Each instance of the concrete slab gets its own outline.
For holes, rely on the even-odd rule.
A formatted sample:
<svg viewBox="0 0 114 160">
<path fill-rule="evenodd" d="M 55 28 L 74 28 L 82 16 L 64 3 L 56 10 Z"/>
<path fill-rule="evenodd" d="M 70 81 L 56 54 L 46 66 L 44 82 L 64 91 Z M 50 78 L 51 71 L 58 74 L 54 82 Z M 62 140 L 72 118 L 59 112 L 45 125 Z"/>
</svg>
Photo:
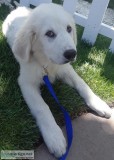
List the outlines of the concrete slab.
<svg viewBox="0 0 114 160">
<path fill-rule="evenodd" d="M 113 108 L 113 113 L 111 118 L 109 119 L 102 118 L 90 113 L 83 115 L 80 117 L 72 121 L 73 125 L 74 134 L 73 143 L 67 159 L 68 160 L 114 160 L 114 110 Z M 35 150 L 35 160 L 56 160 L 48 151 L 44 143 L 39 148 Z M 63 128 L 63 133 L 64 131 L 64 126 Z"/>
</svg>

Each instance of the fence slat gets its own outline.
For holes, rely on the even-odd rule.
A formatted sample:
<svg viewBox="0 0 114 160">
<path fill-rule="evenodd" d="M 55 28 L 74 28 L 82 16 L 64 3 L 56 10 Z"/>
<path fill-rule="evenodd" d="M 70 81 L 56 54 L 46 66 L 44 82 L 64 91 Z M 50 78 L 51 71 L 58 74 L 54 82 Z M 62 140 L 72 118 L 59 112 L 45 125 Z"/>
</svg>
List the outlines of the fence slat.
<svg viewBox="0 0 114 160">
<path fill-rule="evenodd" d="M 20 6 L 24 6 L 29 7 L 30 3 L 29 0 L 20 0 Z"/>
<path fill-rule="evenodd" d="M 67 11 L 73 15 L 76 9 L 76 4 L 78 0 L 64 0 L 63 6 Z"/>
<path fill-rule="evenodd" d="M 84 27 L 85 27 L 86 21 L 87 21 L 87 17 L 75 12 L 74 15 L 74 17 L 75 23 Z"/>
<path fill-rule="evenodd" d="M 53 1 L 51 0 L 30 0 L 30 4 L 35 5 L 33 6 L 37 6 L 42 3 L 51 3 Z"/>
<path fill-rule="evenodd" d="M 110 0 L 93 0 L 90 10 L 87 22 L 85 28 L 82 38 L 83 39 L 84 39 L 91 43 L 92 44 L 94 44 L 96 40 L 100 27 L 102 20 L 104 16 L 104 14 L 108 5 L 109 1 Z"/>
<path fill-rule="evenodd" d="M 109 38 L 113 39 L 114 37 L 114 27 L 112 26 L 107 25 L 103 23 L 102 23 L 100 27 L 99 33 Z"/>
<path fill-rule="evenodd" d="M 110 49 L 113 54 L 114 52 L 114 39 L 113 39 L 110 45 L 109 49 Z"/>
<path fill-rule="evenodd" d="M 101 34 L 112 39 L 113 39 L 114 35 L 114 27 L 112 26 L 106 25 L 108 24 L 101 23 L 99 31 L 100 35 Z M 74 15 L 74 19 L 76 23 L 84 27 L 86 26 L 87 17 L 84 16 L 80 14 L 75 12 Z"/>
</svg>

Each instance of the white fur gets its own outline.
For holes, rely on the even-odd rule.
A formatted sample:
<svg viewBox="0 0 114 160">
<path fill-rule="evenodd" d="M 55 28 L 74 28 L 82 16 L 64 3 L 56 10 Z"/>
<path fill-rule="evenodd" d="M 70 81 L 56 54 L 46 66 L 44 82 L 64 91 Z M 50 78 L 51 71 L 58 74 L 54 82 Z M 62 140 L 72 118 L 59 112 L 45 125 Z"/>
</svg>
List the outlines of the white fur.
<svg viewBox="0 0 114 160">
<path fill-rule="evenodd" d="M 66 60 L 63 53 L 67 50 L 72 49 L 76 50 L 76 43 L 77 45 L 75 25 L 73 18 L 60 6 L 55 4 L 43 4 L 32 10 L 24 7 L 20 7 L 10 13 L 6 19 L 3 24 L 3 32 L 6 37 L 9 44 L 13 52 L 15 57 L 20 65 L 20 75 L 18 79 L 19 85 L 21 89 L 24 98 L 37 122 L 45 142 L 47 145 L 51 153 L 52 153 L 59 157 L 65 153 L 66 149 L 66 142 L 61 130 L 56 123 L 48 106 L 44 101 L 41 96 L 40 91 L 40 85 L 43 84 L 43 75 L 44 71 L 43 67 L 47 68 L 49 78 L 52 83 L 56 78 L 61 79 L 68 84 L 79 91 L 79 93 L 84 99 L 90 108 L 91 108 L 95 111 L 100 115 L 109 118 L 111 115 L 111 110 L 107 104 L 94 94 L 88 86 L 77 74 L 69 63 L 64 64 Z M 44 34 L 49 30 L 53 30 L 56 34 L 56 38 L 49 38 Z M 66 29 L 69 24 L 72 28 L 72 32 L 68 33 Z"/>
</svg>

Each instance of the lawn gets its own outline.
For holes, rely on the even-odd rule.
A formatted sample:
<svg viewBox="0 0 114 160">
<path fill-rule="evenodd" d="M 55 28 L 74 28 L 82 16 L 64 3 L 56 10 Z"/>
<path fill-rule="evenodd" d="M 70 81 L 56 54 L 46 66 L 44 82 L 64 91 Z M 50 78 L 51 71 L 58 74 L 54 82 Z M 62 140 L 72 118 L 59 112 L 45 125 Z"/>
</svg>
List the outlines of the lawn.
<svg viewBox="0 0 114 160">
<path fill-rule="evenodd" d="M 6 40 L 3 36 L 1 30 L 2 23 L 4 19 L 9 12 L 9 8 L 3 5 L 0 9 L 0 123 L 0 149 L 32 149 L 36 147 L 39 143 L 41 137 L 38 129 L 35 122 L 34 118 L 32 117 L 28 108 L 24 101 L 21 93 L 17 83 L 17 79 L 19 72 L 19 65 L 15 60 L 9 47 L 6 42 Z M 85 81 L 86 81 L 96 94 L 98 94 L 101 98 L 110 103 L 114 101 L 114 54 L 112 54 L 108 51 L 109 43 L 110 45 L 110 40 L 104 37 L 99 35 L 96 43 L 93 47 L 88 45 L 84 42 L 81 41 L 81 36 L 83 31 L 83 27 L 77 26 L 78 40 L 78 44 L 77 48 L 78 52 L 78 56 L 77 60 L 73 65 L 74 68 Z M 66 108 L 68 110 L 72 117 L 76 117 L 82 113 L 88 111 L 83 100 L 74 89 L 73 89 L 59 81 L 54 85 L 55 91 L 60 101 Z M 42 89 L 42 95 L 47 103 L 48 103 L 52 111 L 57 122 L 61 125 L 63 124 L 63 116 L 59 110 L 54 106 L 57 106 L 50 95 L 45 86 Z"/>
</svg>

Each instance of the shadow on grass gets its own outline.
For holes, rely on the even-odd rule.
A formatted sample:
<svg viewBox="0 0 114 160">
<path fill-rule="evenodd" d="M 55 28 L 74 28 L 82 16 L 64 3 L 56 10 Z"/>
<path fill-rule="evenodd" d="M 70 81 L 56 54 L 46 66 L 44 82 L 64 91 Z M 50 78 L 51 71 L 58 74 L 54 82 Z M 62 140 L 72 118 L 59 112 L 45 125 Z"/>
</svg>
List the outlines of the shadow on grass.
<svg viewBox="0 0 114 160">
<path fill-rule="evenodd" d="M 108 80 L 110 80 L 113 84 L 114 82 L 114 54 L 110 53 L 107 53 L 106 57 L 104 61 L 103 67 L 103 71 L 101 75 L 105 76 L 107 79 Z"/>
<path fill-rule="evenodd" d="M 105 55 L 104 61 L 102 67 L 101 76 L 104 76 L 107 80 L 108 81 L 109 81 L 114 84 L 114 53 L 111 53 L 108 48 L 109 48 L 111 41 L 110 39 L 100 35 L 98 37 L 95 45 L 98 50 L 101 50 L 101 53 L 104 49 Z"/>
<path fill-rule="evenodd" d="M 74 65 L 74 66 L 78 64 L 78 66 L 82 66 L 85 62 L 87 62 L 91 65 L 93 64 L 100 67 L 101 69 L 101 76 L 105 77 L 106 79 L 112 83 L 114 83 L 114 54 L 109 51 L 108 49 L 111 42 L 111 40 L 110 39 L 105 37 L 101 35 L 99 35 L 94 46 L 92 46 L 83 41 L 81 41 L 80 37 L 82 37 L 83 32 L 83 28 L 78 26 L 77 29 L 78 27 L 78 53 L 79 51 L 77 61 Z M 90 58 L 90 54 L 94 54 L 93 53 L 95 49 L 95 53 L 97 57 L 99 53 L 100 54 L 103 54 L 102 59 L 104 62 L 102 63 L 93 58 Z"/>
<path fill-rule="evenodd" d="M 88 58 L 89 53 L 91 50 L 91 45 L 87 44 L 86 42 L 81 40 L 81 39 L 83 32 L 84 28 L 79 26 L 78 24 L 77 27 L 77 44 L 78 42 L 77 47 L 77 52 L 78 56 L 77 54 L 77 60 L 76 61 L 74 65 L 73 63 L 74 67 L 76 63 L 76 65 L 77 65 L 81 66 L 84 62 L 85 64 L 85 59 L 86 61 L 90 60 Z"/>
</svg>

